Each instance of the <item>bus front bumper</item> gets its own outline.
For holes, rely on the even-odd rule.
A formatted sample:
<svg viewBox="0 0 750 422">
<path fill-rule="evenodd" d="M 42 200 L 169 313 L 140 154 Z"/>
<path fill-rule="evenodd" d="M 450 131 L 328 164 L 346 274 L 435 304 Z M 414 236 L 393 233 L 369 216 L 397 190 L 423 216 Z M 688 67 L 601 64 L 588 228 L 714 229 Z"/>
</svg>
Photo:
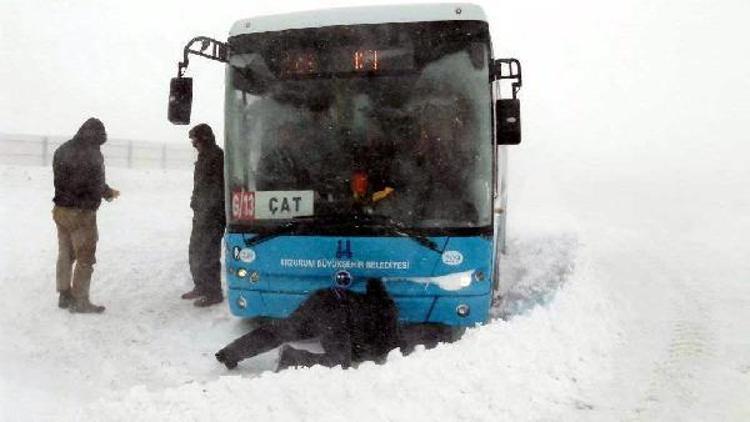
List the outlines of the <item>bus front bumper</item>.
<svg viewBox="0 0 750 422">
<path fill-rule="evenodd" d="M 486 322 L 489 312 L 491 297 L 489 293 L 480 295 L 456 295 L 392 296 L 399 310 L 399 320 L 406 324 L 436 323 L 454 326 L 470 326 Z M 279 318 L 286 318 L 307 298 L 307 294 L 238 289 L 230 288 L 228 292 L 228 299 L 231 312 L 236 316 L 244 318 L 264 317 Z"/>
</svg>

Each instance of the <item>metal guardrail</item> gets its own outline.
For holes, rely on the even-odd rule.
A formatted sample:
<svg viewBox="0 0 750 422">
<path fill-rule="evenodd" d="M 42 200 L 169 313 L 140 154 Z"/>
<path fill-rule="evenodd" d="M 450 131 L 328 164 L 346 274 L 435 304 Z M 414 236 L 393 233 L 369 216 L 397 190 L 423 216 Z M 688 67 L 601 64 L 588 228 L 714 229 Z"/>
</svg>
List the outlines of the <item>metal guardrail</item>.
<svg viewBox="0 0 750 422">
<path fill-rule="evenodd" d="M 108 141 L 102 147 L 102 152 L 107 166 L 133 168 L 149 168 L 172 169 L 191 168 L 195 158 L 190 144 L 165 143 L 113 139 Z M 67 139 L 60 137 L 39 136 L 31 135 L 0 135 L 0 164 L 50 166 L 55 149 Z"/>
</svg>

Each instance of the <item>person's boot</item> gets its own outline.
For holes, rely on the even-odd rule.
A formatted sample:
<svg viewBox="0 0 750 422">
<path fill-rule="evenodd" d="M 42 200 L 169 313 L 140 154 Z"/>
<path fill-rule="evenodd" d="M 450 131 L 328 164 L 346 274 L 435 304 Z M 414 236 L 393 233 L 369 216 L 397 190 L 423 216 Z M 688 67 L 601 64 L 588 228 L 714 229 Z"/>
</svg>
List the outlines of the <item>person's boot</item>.
<svg viewBox="0 0 750 422">
<path fill-rule="evenodd" d="M 285 344 L 280 347 L 277 361 L 276 372 L 278 372 L 289 368 L 304 367 L 310 367 L 316 364 L 323 364 L 323 355 L 315 353 L 312 353 L 306 350 L 297 349 L 290 345 Z"/>
<path fill-rule="evenodd" d="M 216 360 L 224 364 L 229 370 L 233 369 L 237 367 L 238 361 L 236 357 L 228 349 L 224 348 L 215 354 Z"/>
<path fill-rule="evenodd" d="M 193 303 L 197 307 L 206 307 L 221 303 L 223 302 L 223 297 L 220 293 L 218 294 L 211 294 L 201 297 Z"/>
<path fill-rule="evenodd" d="M 276 362 L 276 367 L 275 371 L 278 372 L 287 369 L 291 367 L 297 366 L 296 359 L 291 355 L 293 354 L 292 350 L 295 350 L 289 345 L 284 343 L 279 349 Z"/>
<path fill-rule="evenodd" d="M 64 290 L 59 292 L 59 297 L 58 304 L 59 308 L 64 309 L 68 308 L 74 301 L 74 299 L 69 289 L 68 290 Z"/>
<path fill-rule="evenodd" d="M 85 261 L 81 260 L 77 261 L 73 274 L 71 289 L 72 300 L 68 309 L 72 313 L 101 313 L 105 310 L 105 306 L 98 306 L 91 303 L 89 299 L 89 292 L 91 277 L 93 270 L 93 263 L 95 260 L 92 255 Z"/>
<path fill-rule="evenodd" d="M 70 304 L 69 311 L 72 313 L 102 313 L 106 309 L 104 306 L 96 305 L 91 303 L 87 297 L 83 299 L 77 299 Z"/>
<path fill-rule="evenodd" d="M 199 298 L 204 295 L 203 294 L 195 288 L 181 295 L 181 298 L 184 299 L 191 300 Z"/>
</svg>

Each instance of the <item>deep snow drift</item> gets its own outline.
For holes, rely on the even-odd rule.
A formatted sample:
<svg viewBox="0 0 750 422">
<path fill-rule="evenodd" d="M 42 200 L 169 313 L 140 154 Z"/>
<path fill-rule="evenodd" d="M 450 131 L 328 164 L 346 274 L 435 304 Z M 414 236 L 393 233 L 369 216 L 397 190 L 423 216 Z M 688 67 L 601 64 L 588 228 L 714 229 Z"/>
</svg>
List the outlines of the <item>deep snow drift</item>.
<svg viewBox="0 0 750 422">
<path fill-rule="evenodd" d="M 504 284 L 514 286 L 493 311 L 494 319 L 486 325 L 468 330 L 459 342 L 403 356 L 394 351 L 384 366 L 365 364 L 350 370 L 315 368 L 273 373 L 274 351 L 244 362 L 231 373 L 213 359 L 214 352 L 247 329 L 248 324 L 231 316 L 225 306 L 198 310 L 178 296 L 191 285 L 187 263 L 191 173 L 108 169 L 108 181 L 123 192 L 118 202 L 104 203 L 99 213 L 100 238 L 91 299 L 108 307 L 104 315 L 72 315 L 55 307 L 54 270 L 57 245 L 51 214 L 51 168 L 0 166 L 0 220 L 2 227 L 0 298 L 0 420 L 213 420 L 250 417 L 256 420 L 356 420 L 723 419 L 750 419 L 750 340 L 744 326 L 750 318 L 750 269 L 743 259 L 748 250 L 742 235 L 749 227 L 747 194 L 724 201 L 726 192 L 741 186 L 748 171 L 740 167 L 727 171 L 719 192 L 700 186 L 710 210 L 691 207 L 691 191 L 611 172 L 585 165 L 561 176 L 542 170 L 547 159 L 530 147 L 525 154 L 514 155 L 508 256 L 504 260 Z"/>
</svg>

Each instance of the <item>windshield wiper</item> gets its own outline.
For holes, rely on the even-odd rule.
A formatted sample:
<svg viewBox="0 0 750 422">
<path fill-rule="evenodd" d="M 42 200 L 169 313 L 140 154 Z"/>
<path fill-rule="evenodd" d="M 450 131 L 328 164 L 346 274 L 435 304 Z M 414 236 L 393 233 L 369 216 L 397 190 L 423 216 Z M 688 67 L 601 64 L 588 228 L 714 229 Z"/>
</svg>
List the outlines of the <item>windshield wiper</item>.
<svg viewBox="0 0 750 422">
<path fill-rule="evenodd" d="M 275 227 L 271 230 L 266 232 L 261 233 L 250 239 L 245 239 L 243 234 L 243 239 L 246 247 L 250 247 L 284 234 L 288 234 L 294 232 L 301 221 L 293 220 L 280 225 Z"/>
<path fill-rule="evenodd" d="M 421 245 L 438 253 L 442 254 L 443 252 L 434 241 L 423 235 L 415 232 L 407 228 L 404 223 L 392 217 L 378 214 L 363 214 L 364 220 L 370 220 L 370 222 L 378 224 L 378 228 L 382 228 L 389 234 L 394 234 L 403 237 L 407 237 L 415 241 Z M 380 223 L 376 223 L 377 219 Z"/>
<path fill-rule="evenodd" d="M 245 239 L 244 242 L 247 247 L 253 246 L 263 242 L 282 235 L 295 233 L 299 229 L 302 227 L 320 223 L 327 224 L 333 223 L 345 216 L 338 214 L 331 214 L 329 215 L 303 216 L 295 217 L 291 220 L 277 226 L 265 232 L 261 233 L 250 239 Z"/>
<path fill-rule="evenodd" d="M 377 214 L 351 214 L 333 213 L 323 215 L 295 217 L 294 219 L 286 222 L 266 232 L 261 233 L 250 239 L 245 239 L 244 242 L 247 247 L 250 247 L 282 235 L 294 233 L 301 228 L 312 225 L 321 225 L 349 226 L 356 227 L 360 225 L 367 227 L 371 227 L 375 226 L 383 231 L 387 234 L 403 237 L 408 237 L 423 246 L 438 253 L 442 254 L 443 252 L 434 241 L 425 236 L 407 229 L 403 223 L 391 217 Z"/>
</svg>

